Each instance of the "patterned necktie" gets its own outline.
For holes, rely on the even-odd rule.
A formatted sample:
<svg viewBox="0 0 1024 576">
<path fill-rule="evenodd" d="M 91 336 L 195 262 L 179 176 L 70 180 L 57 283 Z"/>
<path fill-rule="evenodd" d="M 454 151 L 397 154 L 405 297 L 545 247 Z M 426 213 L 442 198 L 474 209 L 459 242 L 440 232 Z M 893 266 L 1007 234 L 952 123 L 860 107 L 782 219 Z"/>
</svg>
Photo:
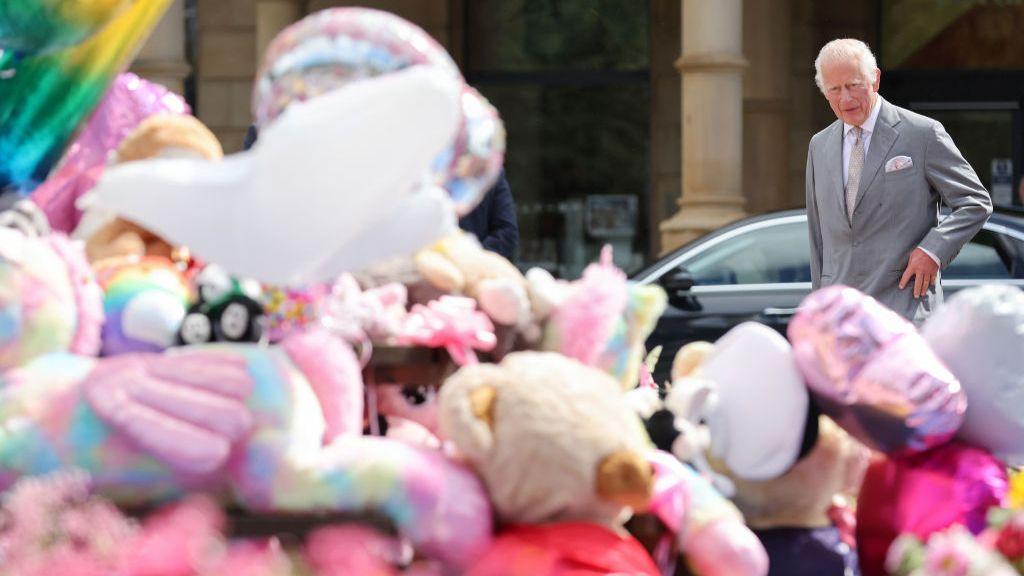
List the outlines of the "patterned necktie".
<svg viewBox="0 0 1024 576">
<path fill-rule="evenodd" d="M 853 215 L 857 197 L 857 192 L 864 163 L 863 129 L 860 126 L 851 128 L 855 136 L 855 140 L 849 161 L 847 184 L 845 192 L 848 217 L 852 224 Z"/>
</svg>

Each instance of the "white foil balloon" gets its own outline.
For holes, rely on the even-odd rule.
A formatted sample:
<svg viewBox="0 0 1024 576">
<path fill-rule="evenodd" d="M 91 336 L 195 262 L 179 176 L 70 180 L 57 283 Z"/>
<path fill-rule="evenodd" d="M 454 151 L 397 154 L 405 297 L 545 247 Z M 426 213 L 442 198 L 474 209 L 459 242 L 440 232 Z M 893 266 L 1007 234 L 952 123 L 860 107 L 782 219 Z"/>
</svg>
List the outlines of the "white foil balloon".
<svg viewBox="0 0 1024 576">
<path fill-rule="evenodd" d="M 461 86 L 457 78 L 427 67 L 413 67 L 387 75 L 360 81 L 290 107 L 274 123 L 266 127 L 253 149 L 215 162 L 180 159 L 159 159 L 124 164 L 107 171 L 96 190 L 97 204 L 113 210 L 175 244 L 187 245 L 202 259 L 222 266 L 231 273 L 279 285 L 296 285 L 329 280 L 343 272 L 356 270 L 369 262 L 355 245 L 372 246 L 375 258 L 408 254 L 440 237 L 447 225 L 435 218 L 445 209 L 433 200 L 416 198 L 412 212 L 431 214 L 434 219 L 404 218 L 400 235 L 386 224 L 417 194 L 435 156 L 452 141 L 458 127 Z M 449 224 L 453 217 L 439 220 Z"/>
<path fill-rule="evenodd" d="M 984 448 L 1011 466 L 1024 466 L 1024 291 L 1009 285 L 987 285 L 959 292 L 933 314 L 920 331 L 933 350 L 959 380 L 967 396 L 967 407 L 964 424 L 957 435 L 966 441 Z"/>
</svg>

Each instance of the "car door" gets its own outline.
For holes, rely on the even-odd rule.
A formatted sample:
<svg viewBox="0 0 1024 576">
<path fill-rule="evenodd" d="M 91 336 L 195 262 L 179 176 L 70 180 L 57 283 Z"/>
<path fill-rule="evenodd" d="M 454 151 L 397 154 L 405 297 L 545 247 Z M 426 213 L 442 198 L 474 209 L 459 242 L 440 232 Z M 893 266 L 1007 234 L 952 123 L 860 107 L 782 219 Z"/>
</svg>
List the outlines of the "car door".
<svg viewBox="0 0 1024 576">
<path fill-rule="evenodd" d="M 1024 288 L 1024 233 L 1000 224 L 989 222 L 961 251 L 954 260 L 942 273 L 942 285 L 946 299 L 962 289 L 983 284 L 996 283 L 1008 283 Z"/>
<path fill-rule="evenodd" d="M 737 324 L 750 320 L 761 322 L 784 333 L 790 318 L 803 298 L 810 292 L 809 247 L 805 215 L 796 214 L 755 221 L 699 244 L 681 254 L 655 278 L 650 278 L 664 287 L 669 297 L 668 307 L 648 341 L 649 349 L 660 344 L 664 349 L 654 376 L 660 380 L 667 379 L 672 359 L 678 349 L 686 343 L 699 340 L 714 341 Z"/>
</svg>

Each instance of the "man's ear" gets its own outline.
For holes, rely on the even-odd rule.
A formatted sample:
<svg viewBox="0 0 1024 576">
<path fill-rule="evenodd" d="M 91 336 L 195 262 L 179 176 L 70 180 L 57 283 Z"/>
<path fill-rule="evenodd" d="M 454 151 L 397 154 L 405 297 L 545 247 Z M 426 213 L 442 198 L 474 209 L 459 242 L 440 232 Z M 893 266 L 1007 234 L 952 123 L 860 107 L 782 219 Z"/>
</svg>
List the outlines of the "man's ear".
<svg viewBox="0 0 1024 576">
<path fill-rule="evenodd" d="M 873 91 L 877 93 L 879 89 L 880 85 L 880 81 L 881 73 L 880 69 L 876 68 L 874 72 L 874 79 L 872 83 Z"/>
<path fill-rule="evenodd" d="M 488 364 L 463 367 L 445 381 L 440 391 L 439 400 L 439 423 L 443 436 L 453 441 L 460 452 L 471 459 L 476 460 L 484 459 L 493 445 L 495 420 L 500 388 L 507 377 L 499 366 Z"/>
</svg>

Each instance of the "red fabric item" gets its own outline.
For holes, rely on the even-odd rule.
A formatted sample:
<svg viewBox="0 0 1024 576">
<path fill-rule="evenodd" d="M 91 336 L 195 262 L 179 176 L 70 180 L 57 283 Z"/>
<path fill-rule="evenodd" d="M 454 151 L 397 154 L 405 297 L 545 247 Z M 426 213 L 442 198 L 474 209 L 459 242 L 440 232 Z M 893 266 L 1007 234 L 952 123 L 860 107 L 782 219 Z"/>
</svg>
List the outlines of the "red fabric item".
<svg viewBox="0 0 1024 576">
<path fill-rule="evenodd" d="M 648 553 L 640 543 L 631 536 L 617 534 L 599 525 L 587 523 L 557 523 L 543 525 L 510 527 L 501 533 L 481 560 L 469 572 L 470 576 L 590 576 L 613 574 L 659 576 L 659 571 Z"/>
<path fill-rule="evenodd" d="M 901 458 L 877 458 L 868 468 L 859 494 L 857 508 L 856 536 L 862 576 L 885 576 L 884 563 L 889 546 L 900 533 L 911 533 L 923 539 L 954 524 L 964 525 L 976 535 L 984 529 L 987 510 L 1003 501 L 1008 489 L 1008 481 L 1004 464 L 984 450 L 953 442 L 919 454 Z"/>
</svg>

